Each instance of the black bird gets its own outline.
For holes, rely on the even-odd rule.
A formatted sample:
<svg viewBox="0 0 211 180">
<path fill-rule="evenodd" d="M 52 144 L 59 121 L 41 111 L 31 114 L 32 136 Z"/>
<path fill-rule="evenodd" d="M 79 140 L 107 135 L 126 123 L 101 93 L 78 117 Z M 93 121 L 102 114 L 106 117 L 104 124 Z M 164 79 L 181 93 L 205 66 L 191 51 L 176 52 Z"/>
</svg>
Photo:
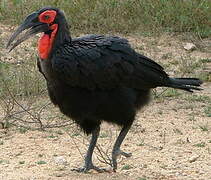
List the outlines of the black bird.
<svg viewBox="0 0 211 180">
<path fill-rule="evenodd" d="M 181 89 L 191 92 L 194 90 L 200 90 L 199 86 L 203 83 L 199 79 L 193 78 L 173 78 L 169 77 L 162 67 L 152 60 L 134 51 L 131 47 L 126 39 L 114 36 L 93 35 L 89 35 L 78 38 L 71 38 L 67 22 L 63 12 L 57 8 L 45 7 L 29 15 L 13 34 L 9 40 L 7 47 L 11 50 L 32 35 L 43 32 L 38 44 L 39 58 L 37 62 L 39 70 L 45 77 L 50 98 L 53 103 L 58 106 L 61 112 L 74 120 L 87 135 L 92 134 L 91 141 L 85 159 L 85 166 L 76 170 L 81 172 L 85 172 L 91 169 L 101 171 L 103 170 L 93 165 L 92 160 L 92 156 L 99 134 L 101 122 L 104 121 L 116 124 L 123 127 L 114 145 L 112 152 L 112 164 L 114 172 L 117 168 L 117 156 L 121 154 L 127 157 L 131 155 L 120 150 L 120 147 L 134 120 L 137 111 L 149 102 L 150 90 L 157 87 L 168 87 Z M 26 30 L 25 34 L 20 35 L 23 30 Z"/>
</svg>

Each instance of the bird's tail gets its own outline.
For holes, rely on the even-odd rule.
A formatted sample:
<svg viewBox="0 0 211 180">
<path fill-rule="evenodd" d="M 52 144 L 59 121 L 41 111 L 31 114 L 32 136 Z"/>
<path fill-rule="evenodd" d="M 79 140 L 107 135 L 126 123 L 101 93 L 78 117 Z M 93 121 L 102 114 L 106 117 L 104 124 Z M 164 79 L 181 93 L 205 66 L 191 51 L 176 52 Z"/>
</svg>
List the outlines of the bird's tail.
<svg viewBox="0 0 211 180">
<path fill-rule="evenodd" d="M 169 80 L 167 84 L 168 88 L 169 87 L 180 89 L 191 92 L 193 92 L 193 90 L 201 90 L 203 89 L 199 88 L 200 86 L 203 82 L 200 80 L 196 78 L 171 78 L 167 79 Z"/>
</svg>

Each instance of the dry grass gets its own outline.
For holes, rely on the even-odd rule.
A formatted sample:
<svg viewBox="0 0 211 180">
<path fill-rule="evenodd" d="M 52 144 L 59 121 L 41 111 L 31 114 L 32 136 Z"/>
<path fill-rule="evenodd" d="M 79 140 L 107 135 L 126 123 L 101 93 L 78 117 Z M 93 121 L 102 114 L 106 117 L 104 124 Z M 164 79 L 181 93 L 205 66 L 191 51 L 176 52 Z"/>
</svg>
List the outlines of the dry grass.
<svg viewBox="0 0 211 180">
<path fill-rule="evenodd" d="M 153 33 L 172 32 L 192 32 L 198 36 L 203 37 L 208 37 L 211 33 L 210 28 L 211 24 L 210 20 L 211 2 L 204 0 L 197 0 L 193 1 L 187 0 L 113 0 L 88 0 L 90 1 L 82 0 L 44 0 L 46 1 L 39 0 L 35 1 L 31 0 L 2 0 L 0 6 L 0 20 L 8 23 L 19 24 L 26 15 L 44 6 L 53 6 L 58 7 L 64 10 L 67 16 L 69 22 L 73 28 L 74 33 L 82 32 L 83 33 L 105 33 L 118 32 L 122 34 L 132 34 L 136 33 L 144 35 Z M 7 9 L 13 9 L 10 11 Z"/>
<path fill-rule="evenodd" d="M 211 178 L 211 163 L 210 155 L 211 151 L 210 126 L 211 87 L 210 80 L 210 54 L 207 50 L 210 40 L 206 39 L 198 44 L 204 45 L 192 52 L 188 52 L 183 49 L 183 44 L 188 41 L 182 37 L 167 34 L 158 37 L 132 36 L 126 36 L 136 50 L 154 59 L 165 67 L 168 73 L 173 76 L 190 76 L 197 77 L 208 71 L 208 77 L 203 86 L 204 91 L 193 94 L 186 93 L 182 91 L 162 88 L 158 88 L 153 94 L 154 100 L 138 114 L 135 122 L 122 147 L 126 151 L 134 153 L 131 158 L 127 158 L 120 157 L 118 172 L 109 174 L 96 174 L 92 172 L 88 174 L 78 174 L 70 171 L 71 168 L 82 165 L 84 155 L 88 142 L 88 138 L 70 121 L 59 113 L 57 108 L 48 104 L 49 100 L 46 93 L 46 86 L 43 77 L 38 73 L 35 62 L 36 56 L 35 41 L 31 40 L 23 44 L 8 55 L 5 49 L 0 49 L 1 59 L 0 63 L 1 69 L 0 112 L 0 148 L 4 150 L 0 152 L 0 179 L 58 179 L 59 177 L 63 179 L 133 179 L 137 180 L 146 179 L 207 179 Z M 98 165 L 105 167 L 110 167 L 104 161 L 110 153 L 114 140 L 118 134 L 118 129 L 111 125 L 103 124 L 98 144 L 101 154 L 96 149 L 94 157 L 94 162 Z M 0 38 L 3 43 L 2 48 L 6 44 L 6 40 L 13 29 L 12 27 L 0 25 Z M 55 163 L 55 157 L 63 156 L 67 163 L 61 165 Z M 70 125 L 60 128 L 48 128 L 57 125 L 67 125 L 68 121 Z M 34 130 L 44 128 L 46 131 Z"/>
</svg>

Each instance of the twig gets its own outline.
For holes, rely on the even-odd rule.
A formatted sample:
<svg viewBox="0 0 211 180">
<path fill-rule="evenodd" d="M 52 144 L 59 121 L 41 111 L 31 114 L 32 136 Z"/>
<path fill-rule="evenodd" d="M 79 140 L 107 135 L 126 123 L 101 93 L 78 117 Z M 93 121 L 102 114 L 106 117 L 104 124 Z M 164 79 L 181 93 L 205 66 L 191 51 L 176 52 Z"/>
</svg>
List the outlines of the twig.
<svg viewBox="0 0 211 180">
<path fill-rule="evenodd" d="M 18 102 L 15 98 L 13 94 L 12 94 L 5 81 L 2 79 L 3 82 L 10 96 L 19 107 L 20 107 L 27 113 L 32 117 L 35 119 L 37 119 L 37 117 L 36 116 L 32 114 Z"/>
<path fill-rule="evenodd" d="M 101 162 L 105 164 L 107 164 L 111 166 L 112 168 L 112 161 L 109 157 L 108 152 L 105 152 L 102 150 L 103 149 L 98 146 L 100 145 L 96 145 L 96 148 L 100 154 L 101 155 L 97 156 L 97 159 Z M 104 160 L 102 160 L 98 157 L 100 157 Z M 105 154 L 106 158 L 104 156 Z"/>
</svg>

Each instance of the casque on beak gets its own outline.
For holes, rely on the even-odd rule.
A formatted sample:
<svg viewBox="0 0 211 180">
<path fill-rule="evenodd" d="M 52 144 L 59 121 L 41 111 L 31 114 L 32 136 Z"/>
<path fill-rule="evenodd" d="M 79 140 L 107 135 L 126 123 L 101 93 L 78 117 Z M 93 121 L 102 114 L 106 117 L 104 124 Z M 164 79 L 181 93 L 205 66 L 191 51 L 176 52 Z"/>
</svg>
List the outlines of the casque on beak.
<svg viewBox="0 0 211 180">
<path fill-rule="evenodd" d="M 11 36 L 7 44 L 6 48 L 9 48 L 9 52 L 11 51 L 17 46 L 21 43 L 26 40 L 33 35 L 34 35 L 41 32 L 45 32 L 49 30 L 49 25 L 45 23 L 39 22 L 38 19 L 38 13 L 35 12 L 26 17 L 26 19 L 24 21 Z M 28 30 L 23 35 L 20 35 L 21 34 L 24 30 Z M 18 38 L 17 38 L 19 35 L 21 36 Z M 15 42 L 13 41 L 16 40 Z M 11 46 L 10 48 L 8 47 Z"/>
</svg>

